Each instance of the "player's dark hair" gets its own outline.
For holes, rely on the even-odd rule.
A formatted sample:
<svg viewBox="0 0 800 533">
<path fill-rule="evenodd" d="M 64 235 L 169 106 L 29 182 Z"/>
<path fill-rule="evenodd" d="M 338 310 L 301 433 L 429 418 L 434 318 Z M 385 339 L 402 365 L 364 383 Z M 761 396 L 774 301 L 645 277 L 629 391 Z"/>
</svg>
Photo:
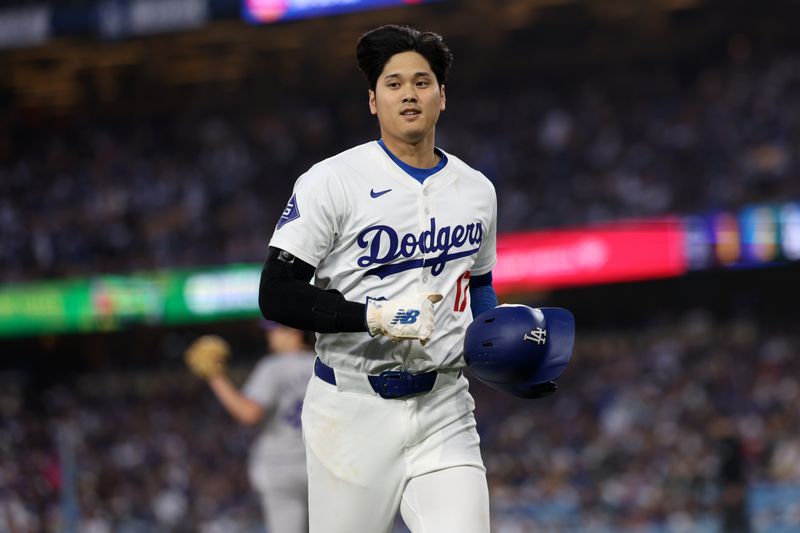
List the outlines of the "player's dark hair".
<svg viewBox="0 0 800 533">
<path fill-rule="evenodd" d="M 370 89 L 375 90 L 378 78 L 382 72 L 387 62 L 396 54 L 409 51 L 417 52 L 427 60 L 439 84 L 444 85 L 453 59 L 453 54 L 444 42 L 441 36 L 432 32 L 423 32 L 407 26 L 385 25 L 374 29 L 364 34 L 359 38 L 356 49 L 357 60 L 360 69 L 367 79 Z"/>
</svg>

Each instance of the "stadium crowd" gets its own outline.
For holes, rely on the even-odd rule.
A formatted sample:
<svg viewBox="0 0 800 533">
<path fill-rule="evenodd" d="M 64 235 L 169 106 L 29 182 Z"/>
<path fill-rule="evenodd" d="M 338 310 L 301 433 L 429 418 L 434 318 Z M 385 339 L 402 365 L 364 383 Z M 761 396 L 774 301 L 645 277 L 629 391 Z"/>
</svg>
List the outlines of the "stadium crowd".
<svg viewBox="0 0 800 533">
<path fill-rule="evenodd" d="M 725 518 L 742 489 L 753 533 L 800 532 L 800 334 L 785 322 L 745 314 L 730 320 L 699 309 L 608 330 L 580 330 L 573 361 L 554 397 L 531 402 L 512 399 L 471 379 L 491 493 L 494 533 L 562 532 L 612 533 L 748 533 L 726 525 Z M 497 187 L 500 232 L 565 226 L 670 213 L 689 214 L 762 202 L 800 200 L 800 52 L 779 44 L 779 51 L 762 49 L 742 38 L 732 38 L 725 53 L 707 51 L 689 56 L 540 71 L 505 59 L 475 78 L 454 78 L 448 86 L 448 107 L 437 128 L 437 144 L 485 173 Z M 368 114 L 363 84 L 332 87 L 306 78 L 293 94 L 261 101 L 219 102 L 219 108 L 133 113 L 121 101 L 115 110 L 48 118 L 6 112 L 6 94 L 0 94 L 0 284 L 98 274 L 259 261 L 296 178 L 318 160 L 378 136 L 375 120 Z M 259 503 L 247 480 L 245 459 L 255 431 L 235 424 L 204 385 L 173 358 L 156 367 L 120 368 L 109 353 L 105 369 L 54 378 L 42 389 L 25 366 L 0 369 L 0 533 L 62 532 L 71 515 L 79 519 L 81 533 L 142 532 L 263 533 Z M 233 378 L 242 382 L 249 367 L 234 367 Z M 467 59 L 456 54 L 456 77 Z"/>
<path fill-rule="evenodd" d="M 800 335 L 776 323 L 744 317 L 723 321 L 702 310 L 651 321 L 643 328 L 582 332 L 573 360 L 555 397 L 532 402 L 513 399 L 472 381 L 483 452 L 491 485 L 494 529 L 498 533 L 522 533 L 534 531 L 637 532 L 719 532 L 725 492 L 721 488 L 725 459 L 719 448 L 729 438 L 741 452 L 741 482 L 748 484 L 747 504 L 754 532 L 796 531 L 800 526 L 800 440 L 795 429 L 800 426 Z M 165 531 L 262 532 L 258 504 L 247 484 L 244 462 L 251 432 L 240 428 L 220 409 L 206 389 L 183 368 L 167 367 L 160 370 L 118 371 L 82 375 L 73 386 L 60 385 L 37 393 L 39 411 L 22 401 L 21 379 L 10 379 L 0 398 L 0 531 L 30 532 L 57 531 L 65 509 L 61 496 L 74 487 L 83 533 Z"/>
<path fill-rule="evenodd" d="M 484 172 L 497 185 L 500 232 L 577 224 L 622 218 L 738 207 L 749 202 L 800 199 L 800 180 L 796 180 L 800 116 L 800 55 L 787 51 L 764 58 L 748 54 L 743 44 L 722 60 L 709 60 L 701 67 L 680 64 L 642 65 L 550 78 L 521 73 L 521 82 L 496 84 L 487 72 L 486 82 L 454 86 L 438 132 L 438 144 Z M 151 115 L 111 119 L 77 118 L 37 125 L 22 121 L 5 124 L 0 135 L 0 282 L 98 273 L 262 260 L 265 243 L 290 194 L 292 182 L 314 162 L 378 135 L 360 91 L 351 95 L 318 99 L 295 95 L 271 107 L 239 107 L 237 111 Z"/>
</svg>

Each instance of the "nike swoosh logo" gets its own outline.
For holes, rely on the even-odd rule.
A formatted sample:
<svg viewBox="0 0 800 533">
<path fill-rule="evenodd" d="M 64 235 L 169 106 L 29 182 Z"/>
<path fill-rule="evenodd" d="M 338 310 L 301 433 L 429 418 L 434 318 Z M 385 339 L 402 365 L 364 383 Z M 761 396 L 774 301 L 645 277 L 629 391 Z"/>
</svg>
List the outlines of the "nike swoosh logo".
<svg viewBox="0 0 800 533">
<path fill-rule="evenodd" d="M 393 189 L 389 189 L 381 191 L 375 192 L 374 189 L 370 189 L 370 196 L 373 198 L 377 198 L 391 191 Z"/>
</svg>

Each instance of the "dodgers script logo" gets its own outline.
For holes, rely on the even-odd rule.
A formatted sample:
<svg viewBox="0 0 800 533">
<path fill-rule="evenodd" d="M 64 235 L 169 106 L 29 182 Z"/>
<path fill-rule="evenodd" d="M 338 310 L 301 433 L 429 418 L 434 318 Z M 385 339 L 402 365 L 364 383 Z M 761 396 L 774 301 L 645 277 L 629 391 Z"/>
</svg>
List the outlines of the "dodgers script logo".
<svg viewBox="0 0 800 533">
<path fill-rule="evenodd" d="M 400 236 L 395 229 L 386 225 L 371 226 L 358 233 L 357 244 L 367 252 L 356 260 L 359 267 L 365 268 L 375 265 L 381 265 L 367 271 L 364 276 L 375 275 L 382 279 L 390 275 L 412 269 L 430 267 L 432 275 L 436 276 L 442 273 L 447 262 L 469 256 L 478 252 L 483 235 L 483 228 L 480 222 L 461 225 L 437 227 L 435 218 L 430 218 L 430 228 L 417 235 L 410 233 Z M 436 257 L 412 260 L 390 264 L 400 258 L 410 258 L 420 253 L 431 254 L 429 253 L 442 252 Z M 458 249 L 468 244 L 474 248 L 451 253 L 451 249 Z"/>
</svg>

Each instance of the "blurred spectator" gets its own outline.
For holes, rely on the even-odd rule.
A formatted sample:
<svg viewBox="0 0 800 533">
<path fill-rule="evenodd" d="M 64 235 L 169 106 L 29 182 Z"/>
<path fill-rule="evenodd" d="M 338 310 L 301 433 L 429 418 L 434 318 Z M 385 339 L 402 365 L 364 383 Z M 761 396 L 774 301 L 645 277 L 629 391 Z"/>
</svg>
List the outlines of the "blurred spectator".
<svg viewBox="0 0 800 533">
<path fill-rule="evenodd" d="M 558 395 L 532 403 L 518 400 L 472 382 L 480 417 L 480 430 L 493 498 L 493 520 L 496 532 L 559 531 L 718 531 L 727 505 L 741 496 L 752 518 L 753 531 L 789 530 L 800 527 L 796 504 L 800 489 L 800 471 L 797 466 L 800 419 L 800 336 L 749 318 L 723 323 L 700 310 L 634 330 L 581 332 L 572 364 L 563 377 Z M 136 373 L 117 371 L 83 376 L 74 387 L 51 388 L 44 393 L 46 410 L 38 416 L 18 400 L 0 402 L 4 410 L 0 425 L 0 523 L 11 521 L 22 530 L 57 530 L 59 522 L 60 466 L 55 449 L 55 428 L 68 424 L 77 434 L 77 486 L 82 527 L 89 531 L 256 531 L 260 526 L 258 500 L 248 488 L 243 462 L 252 434 L 237 427 L 208 392 L 182 369 Z M 726 439 L 738 440 L 739 462 L 726 464 L 719 445 Z M 745 490 L 745 495 L 720 489 L 720 474 Z"/>
<path fill-rule="evenodd" d="M 470 113 L 445 114 L 438 132 L 442 148 L 459 154 L 495 182 L 501 205 L 500 232 L 575 224 L 613 219 L 738 207 L 748 203 L 800 199 L 796 154 L 800 140 L 800 94 L 794 89 L 800 80 L 800 54 L 787 50 L 760 60 L 735 54 L 697 67 L 665 62 L 659 66 L 632 66 L 624 72 L 578 73 L 551 81 L 523 79 L 499 92 L 477 86 L 450 96 L 449 106 L 470 109 Z M 204 112 L 112 120 L 74 120 L 52 127 L 15 125 L 3 132 L 9 147 L 0 164 L 0 280 L 7 281 L 117 271 L 262 260 L 266 241 L 290 194 L 291 184 L 311 163 L 377 135 L 371 122 L 353 120 L 349 102 L 320 102 L 314 108 L 287 98 L 279 107 L 255 110 L 245 106 L 222 114 Z"/>
</svg>

